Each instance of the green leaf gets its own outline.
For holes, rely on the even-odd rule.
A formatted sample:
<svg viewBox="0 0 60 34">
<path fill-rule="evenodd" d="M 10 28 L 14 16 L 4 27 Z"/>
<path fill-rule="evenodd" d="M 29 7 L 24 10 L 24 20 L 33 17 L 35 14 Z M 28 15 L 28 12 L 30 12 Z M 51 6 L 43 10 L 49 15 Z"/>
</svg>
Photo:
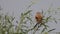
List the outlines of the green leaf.
<svg viewBox="0 0 60 34">
<path fill-rule="evenodd" d="M 43 33 L 46 34 L 48 34 L 48 32 Z"/>
<path fill-rule="evenodd" d="M 48 31 L 49 32 L 50 32 L 54 30 L 55 30 L 55 28 Z"/>
<path fill-rule="evenodd" d="M 11 22 L 8 18 L 8 23 L 12 23 Z"/>
<path fill-rule="evenodd" d="M 52 19 L 55 21 L 56 25 L 57 23 L 57 22 L 55 18 Z"/>
<path fill-rule="evenodd" d="M 33 4 L 34 3 L 30 4 L 27 8 L 28 10 Z"/>
<path fill-rule="evenodd" d="M 28 19 L 31 21 L 33 20 L 29 17 L 25 17 Z"/>
<path fill-rule="evenodd" d="M 44 25 L 47 30 L 47 27 L 50 27 L 48 25 Z"/>
<path fill-rule="evenodd" d="M 57 21 L 55 20 L 56 25 L 57 23 Z"/>
<path fill-rule="evenodd" d="M 5 17 L 6 20 L 8 18 L 6 14 Z"/>
<path fill-rule="evenodd" d="M 48 22 L 48 18 L 49 19 L 52 17 L 50 16 L 46 18 L 46 24 Z"/>
<path fill-rule="evenodd" d="M 11 21 L 12 21 L 16 18 L 14 17 L 13 19 L 13 16 Z"/>
<path fill-rule="evenodd" d="M 42 33 L 46 30 L 45 29 L 44 27 L 41 33 Z"/>
<path fill-rule="evenodd" d="M 5 20 L 11 19 L 10 18 L 10 16 L 6 15 L 5 16 Z"/>
<path fill-rule="evenodd" d="M 25 13 L 23 14 L 25 15 L 29 14 L 32 10 L 30 10 Z"/>
<path fill-rule="evenodd" d="M 0 17 L 0 21 L 2 17 L 2 16 L 1 14 Z"/>
<path fill-rule="evenodd" d="M 23 13 L 21 13 L 21 16 L 23 16 Z"/>
</svg>

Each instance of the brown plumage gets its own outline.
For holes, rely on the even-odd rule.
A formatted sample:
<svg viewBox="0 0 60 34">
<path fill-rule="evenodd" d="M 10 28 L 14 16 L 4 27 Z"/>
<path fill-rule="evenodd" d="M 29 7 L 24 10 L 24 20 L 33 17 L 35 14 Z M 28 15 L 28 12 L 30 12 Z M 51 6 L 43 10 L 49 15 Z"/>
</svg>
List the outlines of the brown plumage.
<svg viewBox="0 0 60 34">
<path fill-rule="evenodd" d="M 35 28 L 38 24 L 42 23 L 42 19 L 43 17 L 42 13 L 38 12 L 36 12 L 35 18 L 37 22 L 37 24 L 33 27 Z"/>
</svg>

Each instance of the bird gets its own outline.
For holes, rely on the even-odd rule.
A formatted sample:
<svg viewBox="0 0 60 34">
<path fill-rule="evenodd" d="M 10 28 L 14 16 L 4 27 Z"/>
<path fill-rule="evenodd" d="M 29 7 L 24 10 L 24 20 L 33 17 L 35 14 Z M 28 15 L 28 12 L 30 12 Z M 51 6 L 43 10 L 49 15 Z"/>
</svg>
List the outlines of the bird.
<svg viewBox="0 0 60 34">
<path fill-rule="evenodd" d="M 36 12 L 35 18 L 37 23 L 36 24 L 34 27 L 34 29 L 37 25 L 42 23 L 43 16 L 41 12 Z"/>
</svg>

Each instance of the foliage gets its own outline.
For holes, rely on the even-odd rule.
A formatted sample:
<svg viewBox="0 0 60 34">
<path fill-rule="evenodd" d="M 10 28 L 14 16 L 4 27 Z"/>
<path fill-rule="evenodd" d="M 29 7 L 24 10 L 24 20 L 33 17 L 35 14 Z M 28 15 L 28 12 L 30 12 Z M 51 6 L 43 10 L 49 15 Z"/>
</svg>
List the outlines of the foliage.
<svg viewBox="0 0 60 34">
<path fill-rule="evenodd" d="M 43 26 L 44 26 L 43 31 L 42 29 L 41 34 L 46 30 L 47 30 L 47 29 L 49 26 L 45 24 L 48 23 L 49 19 L 51 19 L 51 16 L 44 18 L 43 17 L 43 22 L 44 23 L 40 24 L 40 26 L 35 30 L 35 28 L 33 28 L 31 29 L 30 27 L 30 30 L 28 26 L 26 26 L 27 22 L 30 23 L 32 22 L 32 17 L 31 19 L 30 14 L 32 10 L 30 10 L 24 13 L 21 13 L 20 21 L 16 21 L 18 22 L 17 25 L 14 25 L 13 22 L 15 18 L 16 17 L 14 17 L 7 15 L 0 15 L 0 33 L 3 34 L 7 34 L 5 33 L 10 34 L 28 34 L 29 31 L 34 30 L 36 31 L 34 33 L 38 30 L 38 28 L 42 27 Z M 52 29 L 47 32 L 49 32 L 54 30 L 56 29 Z M 54 19 L 56 23 L 57 23 L 54 17 L 53 21 Z M 14 29 L 15 29 L 16 32 L 14 32 Z M 15 28 L 13 28 L 14 26 Z M 28 22 L 29 21 L 31 22 Z M 26 29 L 25 30 L 25 28 L 26 28 Z"/>
<path fill-rule="evenodd" d="M 44 32 L 45 32 L 45 34 L 48 34 L 48 32 L 50 32 L 56 29 L 55 28 L 54 29 L 48 30 L 49 27 L 49 25 L 46 24 L 51 20 L 53 20 L 54 22 L 57 23 L 56 19 L 50 15 L 50 16 L 48 16 L 48 17 L 45 16 L 46 13 L 49 13 L 50 14 L 51 11 L 50 11 L 51 8 L 48 9 L 49 10 L 44 13 L 44 11 L 42 10 L 42 13 L 44 15 L 44 17 L 43 17 L 43 23 L 40 24 L 38 27 L 35 28 L 32 28 L 27 25 L 29 22 L 30 26 L 32 26 L 31 23 L 33 24 L 32 20 L 33 21 L 32 18 L 31 18 L 32 16 L 31 15 L 32 10 L 29 10 L 23 13 L 21 13 L 20 20 L 19 21 L 15 21 L 17 23 L 17 25 L 14 25 L 14 20 L 15 20 L 15 17 L 12 16 L 9 16 L 9 15 L 2 15 L 0 14 L 0 34 L 28 34 L 28 32 L 34 30 L 33 34 L 35 34 L 36 31 L 39 30 L 40 27 L 44 27 L 44 28 L 42 28 L 41 34 Z M 28 6 L 28 8 L 31 7 L 31 5 Z M 48 30 L 47 32 L 44 31 Z M 45 18 L 45 17 L 47 17 Z"/>
</svg>

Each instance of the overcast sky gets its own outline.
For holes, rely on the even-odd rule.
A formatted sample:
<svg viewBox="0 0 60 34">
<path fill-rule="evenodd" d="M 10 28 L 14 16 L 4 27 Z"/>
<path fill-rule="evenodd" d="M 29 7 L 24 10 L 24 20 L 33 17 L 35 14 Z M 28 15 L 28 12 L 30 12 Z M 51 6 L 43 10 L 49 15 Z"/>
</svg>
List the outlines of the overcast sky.
<svg viewBox="0 0 60 34">
<path fill-rule="evenodd" d="M 28 6 L 29 5 L 30 5 L 32 0 L 0 0 L 0 4 L 2 9 L 1 11 L 4 13 L 8 13 L 7 12 L 11 15 L 13 15 L 14 12 L 14 16 L 18 17 L 20 13 L 24 11 Z M 53 6 L 51 7 L 56 8 L 60 7 L 60 0 L 36 0 L 32 2 L 36 2 L 37 3 L 33 5 L 29 8 L 33 10 L 32 14 L 33 13 L 34 16 L 35 12 L 40 11 L 41 11 L 42 8 L 45 12 L 50 6 L 52 2 L 53 4 Z M 54 26 L 51 27 L 56 28 L 55 32 L 60 32 L 60 23 L 56 24 L 58 25 L 49 24 Z M 60 19 L 60 16 L 59 17 Z"/>
</svg>

